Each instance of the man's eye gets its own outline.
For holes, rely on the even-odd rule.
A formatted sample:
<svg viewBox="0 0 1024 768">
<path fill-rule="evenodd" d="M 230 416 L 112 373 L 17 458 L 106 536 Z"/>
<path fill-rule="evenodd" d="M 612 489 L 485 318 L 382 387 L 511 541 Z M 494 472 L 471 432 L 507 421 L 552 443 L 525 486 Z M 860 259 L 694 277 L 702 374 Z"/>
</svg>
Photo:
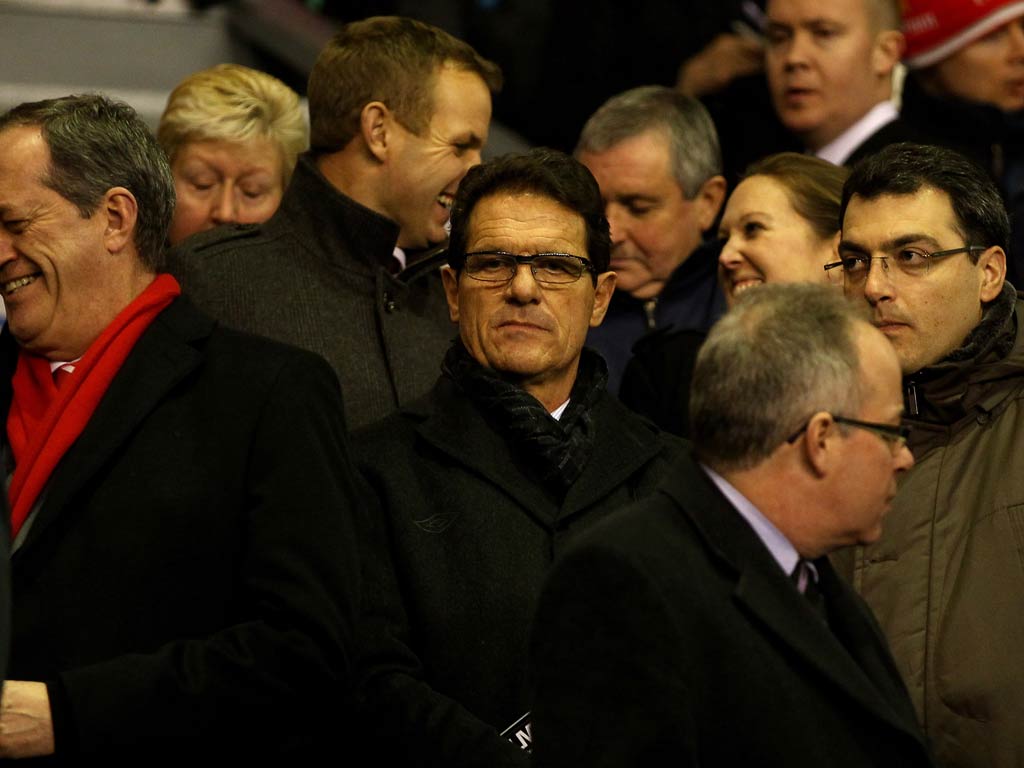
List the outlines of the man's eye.
<svg viewBox="0 0 1024 768">
<path fill-rule="evenodd" d="M 841 258 L 844 271 L 850 273 L 862 272 L 867 270 L 870 260 L 864 256 L 846 256 Z"/>
<path fill-rule="evenodd" d="M 829 27 L 815 27 L 812 31 L 813 36 L 817 39 L 822 40 L 829 40 L 839 35 L 840 29 L 836 27 Z"/>
<path fill-rule="evenodd" d="M 628 212 L 634 216 L 643 216 L 649 213 L 653 210 L 653 206 L 646 204 L 630 204 L 628 207 Z"/>
<path fill-rule="evenodd" d="M 765 33 L 765 37 L 768 44 L 774 46 L 783 44 L 790 39 L 791 35 L 790 31 L 784 27 L 769 26 Z"/>
<path fill-rule="evenodd" d="M 537 270 L 554 274 L 575 274 L 579 267 L 575 261 L 561 257 L 553 256 L 547 256 L 545 257 L 538 257 L 533 261 L 534 265 Z"/>
<path fill-rule="evenodd" d="M 909 248 L 905 248 L 900 250 L 894 254 L 893 259 L 903 266 L 923 266 L 927 261 L 928 255 L 921 250 Z"/>
<path fill-rule="evenodd" d="M 243 195 L 247 200 L 254 201 L 261 199 L 267 195 L 267 190 L 261 189 L 251 189 L 249 190 L 242 190 Z"/>
<path fill-rule="evenodd" d="M 508 260 L 500 256 L 497 255 L 493 256 L 479 256 L 474 258 L 474 266 L 477 271 L 486 272 L 499 272 L 508 268 Z"/>
<path fill-rule="evenodd" d="M 23 232 L 27 223 L 25 220 L 4 220 L 3 223 L 4 228 L 9 232 L 13 234 L 19 234 Z"/>
</svg>

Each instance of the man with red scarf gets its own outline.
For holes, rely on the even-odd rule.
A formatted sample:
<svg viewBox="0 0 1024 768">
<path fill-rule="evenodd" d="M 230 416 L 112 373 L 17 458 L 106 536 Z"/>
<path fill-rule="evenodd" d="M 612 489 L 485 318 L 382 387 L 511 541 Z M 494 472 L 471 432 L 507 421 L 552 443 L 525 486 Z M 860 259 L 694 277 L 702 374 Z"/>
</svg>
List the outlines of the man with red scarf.
<svg viewBox="0 0 1024 768">
<path fill-rule="evenodd" d="M 308 353 L 220 328 L 183 298 L 175 280 L 159 269 L 174 200 L 173 184 L 164 155 L 132 108 L 99 96 L 79 96 L 21 105 L 0 116 L 0 289 L 9 319 L 0 339 L 0 410 L 5 428 L 0 443 L 11 515 L 13 604 L 11 662 L 0 708 L 0 755 L 159 762 L 187 755 L 308 755 L 318 747 L 318 718 L 328 718 L 345 687 L 355 568 L 349 519 L 352 491 L 338 383 L 327 363 Z"/>
</svg>

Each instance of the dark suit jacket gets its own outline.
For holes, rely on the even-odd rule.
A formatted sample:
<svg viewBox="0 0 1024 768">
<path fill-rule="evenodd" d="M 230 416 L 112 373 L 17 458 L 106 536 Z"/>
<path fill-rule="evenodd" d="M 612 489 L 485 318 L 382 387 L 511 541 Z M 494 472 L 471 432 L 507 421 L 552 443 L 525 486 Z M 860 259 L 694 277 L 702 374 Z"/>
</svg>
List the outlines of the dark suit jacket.
<svg viewBox="0 0 1024 768">
<path fill-rule="evenodd" d="M 381 505 L 371 521 L 382 527 L 375 553 L 365 559 L 374 572 L 367 580 L 373 612 L 364 622 L 364 691 L 382 738 L 376 757 L 385 762 L 388 751 L 399 751 L 392 759 L 400 765 L 489 766 L 526 764 L 528 758 L 497 735 L 529 710 L 524 671 L 527 635 L 538 592 L 555 555 L 579 532 L 623 505 L 653 491 L 680 447 L 676 441 L 630 413 L 608 394 L 594 407 L 594 449 L 583 472 L 562 501 L 549 495 L 505 436 L 448 378 L 442 378 L 429 396 L 352 438 L 358 463 Z"/>
<path fill-rule="evenodd" d="M 910 702 L 879 631 L 863 603 L 836 576 L 824 557 L 816 562 L 830 610 L 831 631 L 817 616 L 743 518 L 731 507 L 690 457 L 675 463 L 659 493 L 620 512 L 584 535 L 556 565 L 539 603 L 530 654 L 536 690 L 533 717 L 534 761 L 539 766 L 703 765 L 708 766 L 910 766 L 931 764 Z"/>
<path fill-rule="evenodd" d="M 398 225 L 340 193 L 322 176 L 308 156 L 302 156 L 278 210 L 270 220 L 260 225 L 223 227 L 189 238 L 168 253 L 168 270 L 178 278 L 184 290 L 202 310 L 226 325 L 310 350 L 324 357 L 334 368 L 345 396 L 346 418 L 351 429 L 374 422 L 427 392 L 439 373 L 440 362 L 456 332 L 450 320 L 435 259 L 417 263 L 395 277 L 382 266 L 390 259 L 398 236 Z"/>
<path fill-rule="evenodd" d="M 850 168 L 863 158 L 875 153 L 890 144 L 902 142 L 922 142 L 922 134 L 915 128 L 901 118 L 897 118 L 883 126 L 859 145 L 843 164 Z"/>
<path fill-rule="evenodd" d="M 352 481 L 337 383 L 327 364 L 309 353 L 220 328 L 181 297 L 157 317 L 134 347 L 84 430 L 52 474 L 27 536 L 12 558 L 14 601 L 10 678 L 48 682 L 59 756 L 148 763 L 189 755 L 296 754 L 325 732 L 317 726 L 321 708 L 341 699 L 348 673 L 356 568 L 351 529 Z M 0 340 L 0 408 L 6 424 L 16 347 L 7 331 Z"/>
</svg>

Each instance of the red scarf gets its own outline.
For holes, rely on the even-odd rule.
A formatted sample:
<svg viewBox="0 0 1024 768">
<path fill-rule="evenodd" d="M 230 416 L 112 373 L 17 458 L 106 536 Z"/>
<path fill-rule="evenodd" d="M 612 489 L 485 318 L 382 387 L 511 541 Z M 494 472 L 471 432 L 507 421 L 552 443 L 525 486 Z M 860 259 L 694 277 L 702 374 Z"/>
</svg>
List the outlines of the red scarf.
<svg viewBox="0 0 1024 768">
<path fill-rule="evenodd" d="M 58 392 L 47 359 L 20 350 L 12 382 L 13 396 L 6 426 L 8 439 L 15 461 L 15 469 L 9 490 L 12 538 L 16 536 L 57 464 L 83 431 L 110 384 L 144 330 L 180 293 L 180 286 L 171 275 L 161 274 L 108 325 L 75 365 L 75 371 Z"/>
</svg>

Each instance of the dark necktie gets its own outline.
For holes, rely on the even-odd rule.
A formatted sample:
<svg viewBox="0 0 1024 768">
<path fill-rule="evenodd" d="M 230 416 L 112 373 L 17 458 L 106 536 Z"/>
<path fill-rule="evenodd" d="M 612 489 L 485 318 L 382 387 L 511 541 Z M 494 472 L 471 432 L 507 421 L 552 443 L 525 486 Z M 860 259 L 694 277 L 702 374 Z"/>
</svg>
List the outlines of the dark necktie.
<svg viewBox="0 0 1024 768">
<path fill-rule="evenodd" d="M 807 560 L 800 559 L 791 574 L 791 579 L 798 589 L 802 580 L 804 584 L 803 595 L 815 613 L 824 623 L 828 624 L 827 611 L 825 600 L 817 581 L 817 574 Z M 800 574 L 804 574 L 803 579 Z"/>
</svg>

